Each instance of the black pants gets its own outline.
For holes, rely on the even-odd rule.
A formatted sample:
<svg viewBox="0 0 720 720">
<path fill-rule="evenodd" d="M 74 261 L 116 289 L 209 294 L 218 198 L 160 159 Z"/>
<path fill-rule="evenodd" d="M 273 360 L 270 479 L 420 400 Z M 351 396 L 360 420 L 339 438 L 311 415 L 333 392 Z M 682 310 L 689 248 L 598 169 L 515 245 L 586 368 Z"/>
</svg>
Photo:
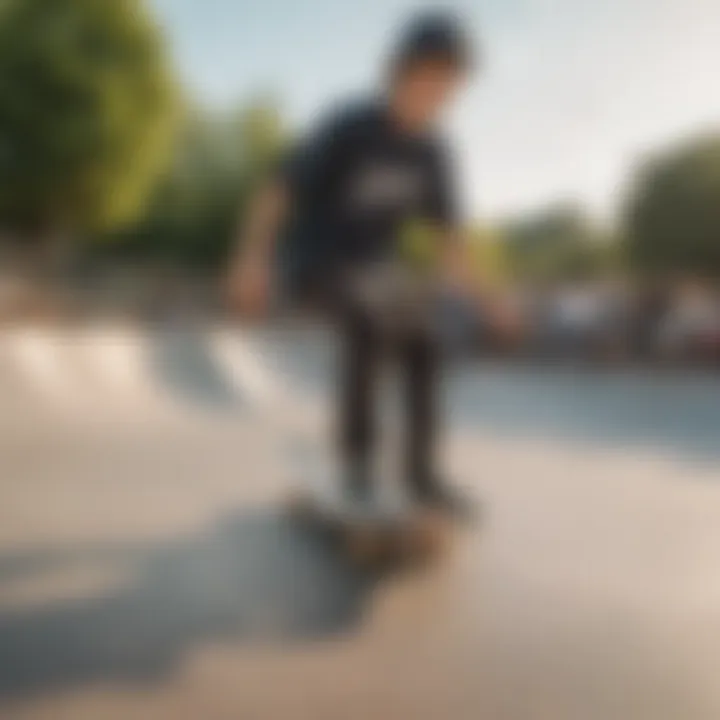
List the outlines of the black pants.
<svg viewBox="0 0 720 720">
<path fill-rule="evenodd" d="M 434 464 L 438 438 L 439 344 L 428 331 L 414 330 L 388 337 L 381 318 L 345 297 L 339 300 L 337 294 L 333 315 L 341 339 L 339 378 L 339 439 L 341 458 L 352 467 L 369 469 L 377 444 L 379 429 L 375 404 L 377 385 L 382 363 L 389 361 L 395 364 L 402 382 L 405 422 L 403 457 L 405 478 L 412 492 L 423 494 L 432 485 L 435 473 Z M 357 474 L 359 484 L 370 482 L 369 471 Z"/>
</svg>

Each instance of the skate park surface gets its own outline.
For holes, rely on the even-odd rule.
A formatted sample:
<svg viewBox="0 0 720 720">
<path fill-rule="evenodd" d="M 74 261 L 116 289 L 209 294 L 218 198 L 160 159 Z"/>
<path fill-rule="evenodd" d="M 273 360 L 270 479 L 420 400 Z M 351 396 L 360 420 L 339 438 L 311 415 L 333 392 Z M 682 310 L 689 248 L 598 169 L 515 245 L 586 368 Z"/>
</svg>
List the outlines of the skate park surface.
<svg viewBox="0 0 720 720">
<path fill-rule="evenodd" d="M 95 326 L 79 329 L 16 327 L 0 332 L 0 716 L 1 720 L 339 718 L 542 720 L 713 720 L 720 716 L 720 482 L 720 382 L 711 376 L 488 365 L 455 368 L 447 381 L 444 455 L 449 472 L 484 502 L 483 521 L 459 531 L 445 559 L 423 572 L 383 576 L 363 570 L 287 521 L 281 509 L 291 485 L 288 436 L 321 437 L 330 424 L 332 346 L 325 334 L 300 328 L 251 331 L 222 326 Z"/>
</svg>

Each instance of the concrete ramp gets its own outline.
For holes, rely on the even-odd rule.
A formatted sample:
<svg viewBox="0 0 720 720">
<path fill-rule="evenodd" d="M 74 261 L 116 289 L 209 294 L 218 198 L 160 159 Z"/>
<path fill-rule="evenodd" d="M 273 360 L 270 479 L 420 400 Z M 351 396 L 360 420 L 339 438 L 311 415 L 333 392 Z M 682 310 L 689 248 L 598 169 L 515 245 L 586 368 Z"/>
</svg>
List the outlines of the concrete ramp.
<svg viewBox="0 0 720 720">
<path fill-rule="evenodd" d="M 136 421 L 147 422 L 198 413 L 259 411 L 281 401 L 281 383 L 266 366 L 258 344 L 229 329 L 143 329 L 116 327 L 97 327 L 76 329 L 28 327 L 0 330 L 0 387 L 5 407 L 12 411 L 3 413 L 5 420 L 55 418 L 70 422 Z"/>
</svg>

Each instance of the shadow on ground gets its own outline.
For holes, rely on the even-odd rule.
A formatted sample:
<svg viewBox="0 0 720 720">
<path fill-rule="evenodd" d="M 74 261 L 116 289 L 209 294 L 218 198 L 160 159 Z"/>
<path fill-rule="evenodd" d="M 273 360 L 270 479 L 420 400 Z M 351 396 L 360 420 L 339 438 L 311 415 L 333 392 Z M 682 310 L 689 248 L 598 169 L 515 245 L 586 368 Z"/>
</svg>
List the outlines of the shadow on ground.
<svg viewBox="0 0 720 720">
<path fill-rule="evenodd" d="M 123 579 L 120 588 L 99 596 L 46 605 L 39 609 L 0 612 L 0 701 L 31 696 L 107 679 L 149 682 L 166 677 L 187 652 L 209 642 L 292 642 L 317 640 L 352 631 L 360 621 L 377 578 L 352 566 L 330 542 L 280 514 L 259 511 L 227 519 L 205 533 L 153 544 L 99 545 L 0 558 L 0 585 L 81 563 L 109 565 Z"/>
<path fill-rule="evenodd" d="M 242 403 L 211 350 L 207 333 L 203 329 L 190 326 L 181 326 L 159 330 L 153 334 L 148 359 L 151 374 L 159 385 L 173 397 L 193 406 L 216 410 L 226 411 L 238 408 Z"/>
</svg>

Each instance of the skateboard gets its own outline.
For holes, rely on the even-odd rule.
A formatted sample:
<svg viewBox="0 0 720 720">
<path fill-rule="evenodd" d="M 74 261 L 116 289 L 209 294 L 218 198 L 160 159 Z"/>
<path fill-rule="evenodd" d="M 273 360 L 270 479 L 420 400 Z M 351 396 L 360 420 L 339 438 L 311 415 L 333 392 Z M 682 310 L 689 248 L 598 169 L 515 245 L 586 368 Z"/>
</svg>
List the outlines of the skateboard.
<svg viewBox="0 0 720 720">
<path fill-rule="evenodd" d="M 361 507 L 349 501 L 340 499 L 331 491 L 305 487 L 290 498 L 289 509 L 292 517 L 306 526 L 319 532 L 355 562 L 365 566 L 426 563 L 442 555 L 449 545 L 453 522 L 446 514 L 413 505 L 409 502 L 399 503 L 379 502 L 371 508 Z"/>
</svg>

